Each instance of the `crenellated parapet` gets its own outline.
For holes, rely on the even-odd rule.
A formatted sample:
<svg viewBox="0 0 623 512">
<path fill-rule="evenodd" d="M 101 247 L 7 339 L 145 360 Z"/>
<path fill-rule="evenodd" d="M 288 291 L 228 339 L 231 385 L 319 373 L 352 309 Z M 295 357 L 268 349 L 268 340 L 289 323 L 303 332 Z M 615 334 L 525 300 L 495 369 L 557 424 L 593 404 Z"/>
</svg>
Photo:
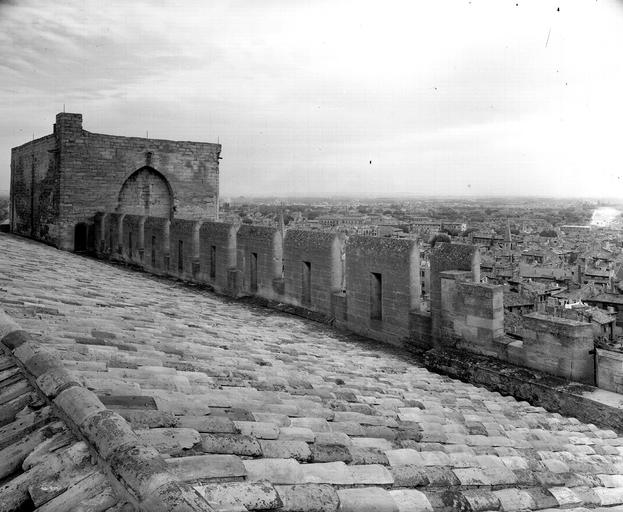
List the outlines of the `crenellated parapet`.
<svg viewBox="0 0 623 512">
<path fill-rule="evenodd" d="M 478 249 L 473 246 L 441 243 L 431 253 L 431 312 L 423 306 L 420 270 L 420 248 L 416 240 L 362 236 L 299 230 L 282 231 L 273 227 L 184 219 L 106 212 L 94 216 L 96 255 L 142 268 L 148 272 L 205 285 L 233 297 L 251 296 L 295 307 L 326 319 L 338 327 L 386 343 L 419 349 L 438 348 L 458 349 L 545 371 L 589 384 L 594 380 L 591 324 L 538 315 L 525 315 L 525 339 L 519 340 L 504 335 L 503 287 L 480 282 Z"/>
<path fill-rule="evenodd" d="M 284 298 L 289 303 L 331 316 L 333 315 L 332 294 L 342 292 L 345 283 L 344 278 L 344 249 L 345 235 L 337 233 L 330 233 L 300 230 L 288 230 L 285 236 L 283 254 L 284 280 Z"/>
<path fill-rule="evenodd" d="M 395 344 L 400 344 L 409 337 L 409 313 L 419 309 L 421 291 L 419 246 L 415 240 L 361 236 L 350 236 L 347 241 L 345 250 L 346 268 L 346 297 L 347 327 L 358 333 Z"/>
</svg>

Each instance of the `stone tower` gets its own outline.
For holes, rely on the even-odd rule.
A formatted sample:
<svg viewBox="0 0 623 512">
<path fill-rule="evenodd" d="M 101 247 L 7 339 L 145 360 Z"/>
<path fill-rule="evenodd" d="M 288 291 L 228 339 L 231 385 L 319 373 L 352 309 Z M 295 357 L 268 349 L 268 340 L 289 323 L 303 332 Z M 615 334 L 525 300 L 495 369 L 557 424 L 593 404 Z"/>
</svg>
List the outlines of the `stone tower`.
<svg viewBox="0 0 623 512">
<path fill-rule="evenodd" d="M 218 213 L 220 144 L 187 142 L 107 135 L 88 132 L 82 128 L 82 114 L 58 113 L 52 134 L 29 142 L 12 150 L 11 167 L 11 231 L 45 242 L 65 250 L 85 250 L 91 245 L 93 217 L 98 210 L 173 218 L 216 220 Z"/>
</svg>

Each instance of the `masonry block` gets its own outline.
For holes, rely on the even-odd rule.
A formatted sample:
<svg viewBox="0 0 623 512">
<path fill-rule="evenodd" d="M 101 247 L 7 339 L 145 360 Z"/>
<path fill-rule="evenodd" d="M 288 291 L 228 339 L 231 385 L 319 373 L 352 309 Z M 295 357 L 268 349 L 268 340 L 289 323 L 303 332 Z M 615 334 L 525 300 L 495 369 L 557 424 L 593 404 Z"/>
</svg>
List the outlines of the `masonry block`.
<svg viewBox="0 0 623 512">
<path fill-rule="evenodd" d="M 410 312 L 419 310 L 421 293 L 419 247 L 414 240 L 360 236 L 350 236 L 346 242 L 345 254 L 347 326 L 350 330 L 369 337 L 394 344 L 404 344 L 409 337 Z"/>
<path fill-rule="evenodd" d="M 200 255 L 200 234 L 201 222 L 197 221 L 182 219 L 173 219 L 170 225 L 169 244 L 170 265 L 169 272 L 170 274 L 184 280 L 195 280 L 195 276 L 193 273 L 193 265 L 199 263 Z"/>
<path fill-rule="evenodd" d="M 163 274 L 168 271 L 168 266 L 167 262 L 170 254 L 170 222 L 168 219 L 155 217 L 148 217 L 144 224 L 144 248 L 143 267 L 150 272 L 156 274 Z"/>
<path fill-rule="evenodd" d="M 594 384 L 594 357 L 591 353 L 594 348 L 593 334 L 591 324 L 563 318 L 547 316 L 540 313 L 532 313 L 523 317 L 524 323 L 524 333 L 523 346 L 525 353 L 525 366 L 541 370 L 567 379 L 590 384 Z"/>
<path fill-rule="evenodd" d="M 332 294 L 342 290 L 344 274 L 344 236 L 340 234 L 298 230 L 288 230 L 284 240 L 284 300 L 291 304 L 321 312 L 333 316 L 332 301 Z"/>
<path fill-rule="evenodd" d="M 469 280 L 476 283 L 480 282 L 480 255 L 477 247 L 471 245 L 463 244 L 437 243 L 430 256 L 430 302 L 432 322 L 432 333 L 435 344 L 441 344 L 442 307 L 442 278 L 441 273 L 445 271 L 468 271 L 471 275 Z"/>
<path fill-rule="evenodd" d="M 278 229 L 264 226 L 242 225 L 238 230 L 236 235 L 237 249 L 237 262 L 238 268 L 241 272 L 242 281 L 240 287 L 240 293 L 247 295 L 256 295 L 268 299 L 277 300 L 281 297 L 274 291 L 273 280 L 282 277 L 283 269 L 282 260 L 283 256 L 282 249 L 282 234 Z"/>
<path fill-rule="evenodd" d="M 216 291 L 223 292 L 235 289 L 228 285 L 228 272 L 236 267 L 237 262 L 236 247 L 236 234 L 239 228 L 233 225 L 219 222 L 203 222 L 200 229 L 199 240 L 200 247 L 199 254 L 199 269 L 198 280 L 211 285 Z"/>
</svg>

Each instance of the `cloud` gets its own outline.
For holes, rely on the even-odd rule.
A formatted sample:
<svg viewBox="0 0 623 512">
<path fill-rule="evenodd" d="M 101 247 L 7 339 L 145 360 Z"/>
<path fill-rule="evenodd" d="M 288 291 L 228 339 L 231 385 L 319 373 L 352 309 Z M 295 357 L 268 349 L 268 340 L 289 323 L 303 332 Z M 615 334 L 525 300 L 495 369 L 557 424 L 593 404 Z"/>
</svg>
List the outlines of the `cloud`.
<svg viewBox="0 0 623 512">
<path fill-rule="evenodd" d="M 215 2 L 99 2 L 86 0 L 47 4 L 35 2 L 0 3 L 0 107 L 0 150 L 8 171 L 9 147 L 23 143 L 25 135 L 49 133 L 54 115 L 65 103 L 69 111 L 82 111 L 86 130 L 113 133 L 189 140 L 220 141 L 224 144 L 221 179 L 224 194 L 285 192 L 293 194 L 464 193 L 469 181 L 471 193 L 541 193 L 546 188 L 566 194 L 600 195 L 619 161 L 615 122 L 623 113 L 620 91 L 623 85 L 623 70 L 616 65 L 623 42 L 623 8 L 613 0 L 592 4 L 581 0 L 528 2 L 484 0 L 421 3 L 397 0 L 384 5 L 364 0 L 293 2 L 284 0 Z M 0 188 L 9 175 L 0 166 Z M 590 184 L 582 183 L 583 172 L 591 172 Z M 607 193 L 623 193 L 620 188 L 607 187 Z"/>
</svg>

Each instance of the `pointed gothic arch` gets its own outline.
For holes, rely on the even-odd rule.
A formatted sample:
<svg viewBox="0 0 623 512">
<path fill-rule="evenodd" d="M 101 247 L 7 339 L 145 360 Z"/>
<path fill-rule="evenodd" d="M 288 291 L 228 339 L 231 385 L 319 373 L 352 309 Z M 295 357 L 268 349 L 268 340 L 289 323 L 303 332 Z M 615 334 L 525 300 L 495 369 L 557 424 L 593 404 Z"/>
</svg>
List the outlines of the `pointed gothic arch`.
<svg viewBox="0 0 623 512">
<path fill-rule="evenodd" d="M 118 198 L 117 212 L 122 213 L 155 217 L 172 218 L 174 209 L 173 192 L 168 180 L 159 172 L 151 167 L 145 166 L 132 173 L 126 180 L 121 188 Z"/>
</svg>

